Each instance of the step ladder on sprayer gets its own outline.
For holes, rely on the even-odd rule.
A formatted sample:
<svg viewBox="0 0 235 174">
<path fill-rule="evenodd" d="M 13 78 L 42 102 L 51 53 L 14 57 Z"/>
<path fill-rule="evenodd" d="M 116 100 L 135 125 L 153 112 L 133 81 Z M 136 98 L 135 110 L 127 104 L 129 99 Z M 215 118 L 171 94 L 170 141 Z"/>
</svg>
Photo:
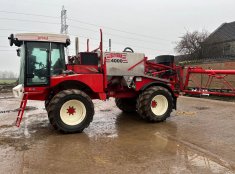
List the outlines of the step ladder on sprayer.
<svg viewBox="0 0 235 174">
<path fill-rule="evenodd" d="M 23 115 L 25 110 L 28 98 L 28 93 L 24 93 L 23 96 L 23 98 L 22 98 L 20 106 L 16 120 L 16 126 L 19 127 L 22 120 Z"/>
</svg>

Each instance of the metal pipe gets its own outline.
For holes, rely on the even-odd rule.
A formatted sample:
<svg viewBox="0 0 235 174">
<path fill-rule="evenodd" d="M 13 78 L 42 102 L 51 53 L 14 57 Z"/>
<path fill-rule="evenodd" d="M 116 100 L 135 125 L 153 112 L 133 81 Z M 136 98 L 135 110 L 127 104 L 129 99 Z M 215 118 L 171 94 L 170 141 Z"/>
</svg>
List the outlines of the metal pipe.
<svg viewBox="0 0 235 174">
<path fill-rule="evenodd" d="M 87 39 L 87 52 L 89 52 L 89 39 Z"/>
<path fill-rule="evenodd" d="M 79 52 L 79 38 L 77 37 L 75 37 L 75 54 L 76 56 Z"/>
<path fill-rule="evenodd" d="M 207 70 L 203 69 L 200 67 L 189 67 L 188 69 L 188 73 L 192 73 L 205 74 L 232 74 L 230 75 L 234 74 L 233 75 L 235 74 L 235 70 Z"/>
<path fill-rule="evenodd" d="M 109 52 L 111 52 L 111 39 L 109 39 Z"/>
</svg>

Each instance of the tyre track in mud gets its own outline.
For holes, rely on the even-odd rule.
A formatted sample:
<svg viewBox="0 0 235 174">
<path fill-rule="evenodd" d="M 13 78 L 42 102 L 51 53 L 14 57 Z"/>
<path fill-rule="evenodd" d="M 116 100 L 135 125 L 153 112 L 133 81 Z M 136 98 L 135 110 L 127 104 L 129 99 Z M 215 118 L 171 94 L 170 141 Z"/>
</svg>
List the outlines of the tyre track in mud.
<svg viewBox="0 0 235 174">
<path fill-rule="evenodd" d="M 2 99 L 12 99 L 16 97 L 10 96 L 6 96 L 4 97 L 0 97 L 0 101 Z"/>
<path fill-rule="evenodd" d="M 0 113 L 0 117 L 1 115 L 2 114 L 14 112 L 18 112 L 19 110 L 19 108 L 16 109 L 5 110 L 1 110 Z M 26 106 L 25 111 L 33 110 L 37 110 L 39 108 L 31 106 Z"/>
<path fill-rule="evenodd" d="M 3 114 L 13 112 L 18 112 L 18 109 L 15 109 L 11 110 L 6 110 L 0 111 L 0 115 Z"/>
</svg>

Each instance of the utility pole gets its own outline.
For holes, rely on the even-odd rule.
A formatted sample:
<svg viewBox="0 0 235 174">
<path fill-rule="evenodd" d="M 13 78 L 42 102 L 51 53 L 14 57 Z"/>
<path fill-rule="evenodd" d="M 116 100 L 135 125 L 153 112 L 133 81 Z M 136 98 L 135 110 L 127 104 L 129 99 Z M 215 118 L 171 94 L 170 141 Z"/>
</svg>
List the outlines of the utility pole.
<svg viewBox="0 0 235 174">
<path fill-rule="evenodd" d="M 60 33 L 63 34 L 68 34 L 68 30 L 67 19 L 67 10 L 65 10 L 64 6 L 62 6 L 61 15 L 61 28 Z"/>
<path fill-rule="evenodd" d="M 67 10 L 65 10 L 64 6 L 62 6 L 61 15 L 61 28 L 60 33 L 63 34 L 68 34 L 68 30 L 67 19 Z M 66 51 L 68 57 L 69 55 L 69 50 L 67 46 Z"/>
</svg>

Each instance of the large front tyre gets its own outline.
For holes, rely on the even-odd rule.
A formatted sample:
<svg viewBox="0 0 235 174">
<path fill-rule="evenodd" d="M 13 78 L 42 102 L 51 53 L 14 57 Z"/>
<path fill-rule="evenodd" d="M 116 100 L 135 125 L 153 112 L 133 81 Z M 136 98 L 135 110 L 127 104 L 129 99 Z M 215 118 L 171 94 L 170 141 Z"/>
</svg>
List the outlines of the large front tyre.
<svg viewBox="0 0 235 174">
<path fill-rule="evenodd" d="M 173 99 L 171 93 L 165 88 L 157 86 L 154 86 L 147 89 L 140 94 L 138 99 L 137 102 L 137 111 L 140 116 L 144 119 L 150 122 L 161 122 L 166 120 L 170 115 L 172 111 L 173 107 Z"/>
<path fill-rule="evenodd" d="M 49 120 L 53 127 L 57 130 L 64 133 L 78 133 L 82 132 L 85 128 L 89 126 L 90 122 L 93 120 L 94 110 L 94 106 L 92 101 L 88 95 L 83 92 L 79 90 L 71 89 L 73 90 L 65 90 L 60 92 L 53 97 L 48 107 L 48 114 Z"/>
</svg>

